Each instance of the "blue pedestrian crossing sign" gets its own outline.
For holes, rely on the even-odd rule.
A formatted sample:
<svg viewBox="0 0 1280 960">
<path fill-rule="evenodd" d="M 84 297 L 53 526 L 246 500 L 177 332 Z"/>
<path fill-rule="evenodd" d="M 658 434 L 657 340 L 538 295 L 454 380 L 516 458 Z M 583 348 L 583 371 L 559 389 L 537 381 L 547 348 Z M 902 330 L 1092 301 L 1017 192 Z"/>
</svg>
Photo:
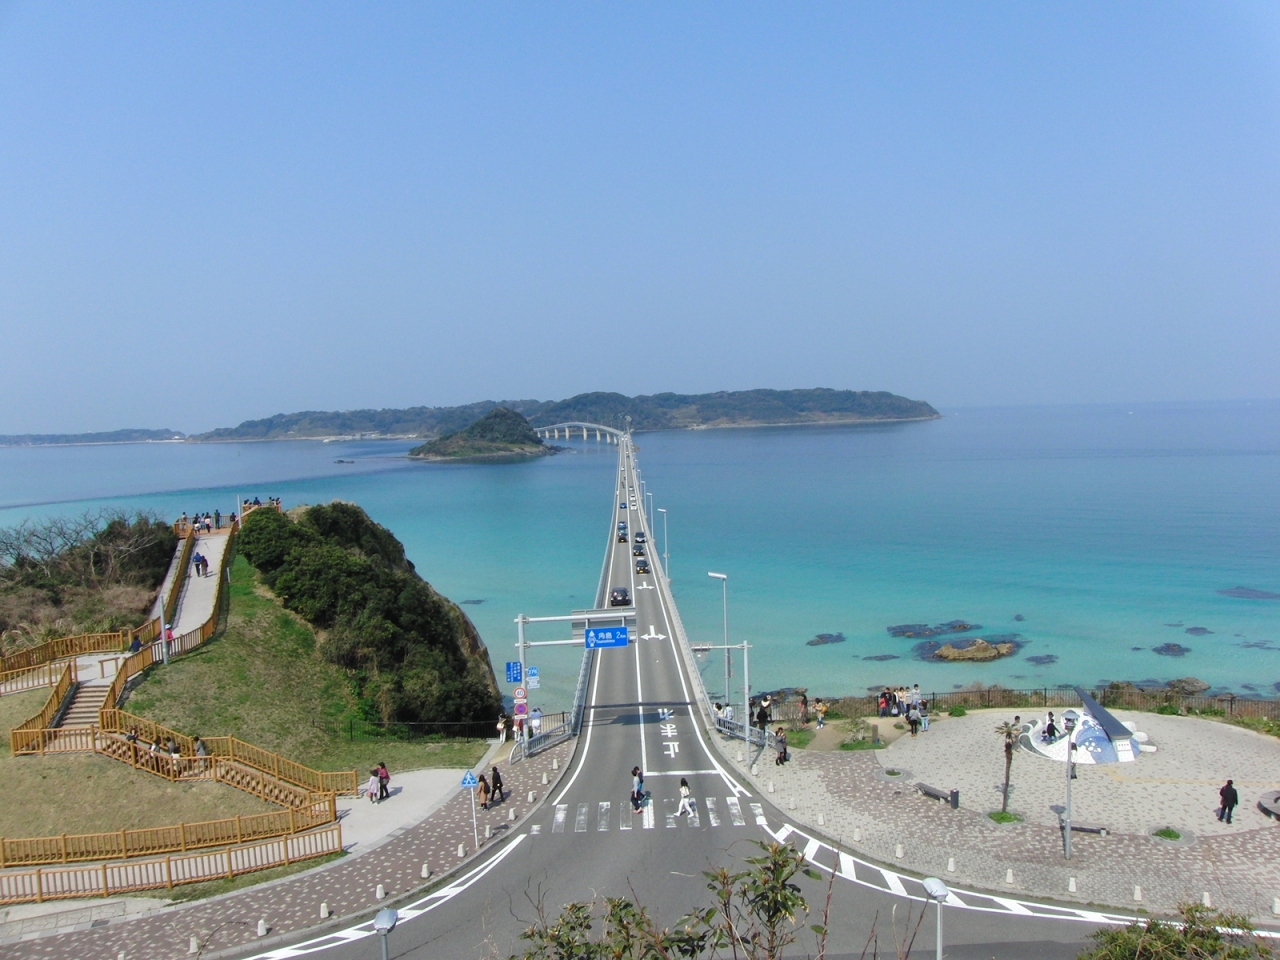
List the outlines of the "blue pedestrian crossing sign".
<svg viewBox="0 0 1280 960">
<path fill-rule="evenodd" d="M 619 627 L 591 628 L 585 629 L 585 647 L 589 649 L 618 647 L 626 647 L 628 643 L 628 629 L 624 626 Z"/>
<path fill-rule="evenodd" d="M 461 784 L 461 788 L 474 788 L 478 786 L 478 781 L 473 772 L 467 771 L 462 779 Z"/>
<path fill-rule="evenodd" d="M 521 683 L 523 679 L 521 661 L 508 661 L 506 664 L 506 682 L 516 684 Z"/>
</svg>

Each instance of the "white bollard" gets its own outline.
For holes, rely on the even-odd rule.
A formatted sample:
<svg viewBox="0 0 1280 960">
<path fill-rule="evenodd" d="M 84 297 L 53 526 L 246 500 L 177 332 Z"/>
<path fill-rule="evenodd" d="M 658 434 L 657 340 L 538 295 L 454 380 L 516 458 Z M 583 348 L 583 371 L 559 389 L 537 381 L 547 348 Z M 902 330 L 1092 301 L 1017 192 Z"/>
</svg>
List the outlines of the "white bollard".
<svg viewBox="0 0 1280 960">
<path fill-rule="evenodd" d="M 856 843 L 861 842 L 862 838 L 862 831 L 860 827 L 855 827 L 853 831 L 853 841 Z"/>
<path fill-rule="evenodd" d="M 383 884 L 379 883 L 376 887 L 375 892 L 375 898 L 379 900 L 385 899 L 386 895 L 385 889 Z"/>
<path fill-rule="evenodd" d="M 1204 907 L 1208 908 L 1212 908 L 1212 905 L 1210 893 L 1211 892 L 1205 891 L 1202 894 L 1202 903 Z"/>
<path fill-rule="evenodd" d="M 429 866 L 429 863 L 424 861 L 421 867 L 420 874 L 420 878 L 427 879 L 431 877 L 431 870 Z"/>
<path fill-rule="evenodd" d="M 194 955 L 200 953 L 200 946 L 197 937 L 191 936 L 189 939 L 188 955 Z"/>
<path fill-rule="evenodd" d="M 758 776 L 758 765 L 753 763 L 750 770 L 752 776 Z"/>
<path fill-rule="evenodd" d="M 531 790 L 528 793 L 527 798 L 527 802 L 531 804 L 535 801 L 535 792 Z"/>
<path fill-rule="evenodd" d="M 486 824 L 485 831 L 485 839 L 487 840 L 492 838 L 492 827 L 490 824 Z"/>
<path fill-rule="evenodd" d="M 541 785 L 548 785 L 548 775 L 544 770 L 541 775 Z"/>
<path fill-rule="evenodd" d="M 905 856 L 905 848 L 903 844 L 900 843 L 895 846 L 895 856 L 900 859 Z"/>
<path fill-rule="evenodd" d="M 516 821 L 516 811 L 514 807 L 509 809 L 508 814 L 508 820 L 512 822 Z"/>
<path fill-rule="evenodd" d="M 1077 882 L 1076 877 L 1072 876 L 1068 878 L 1068 892 L 1073 893 L 1077 892 Z"/>
<path fill-rule="evenodd" d="M 739 749 L 737 756 L 737 761 L 741 763 L 745 761 L 745 756 L 743 751 Z"/>
<path fill-rule="evenodd" d="M 768 792 L 771 794 L 775 792 L 775 788 L 773 780 L 768 780 Z"/>
<path fill-rule="evenodd" d="M 819 812 L 817 820 L 819 826 L 825 826 L 825 815 L 821 812 Z"/>
<path fill-rule="evenodd" d="M 948 858 L 946 870 L 949 872 L 954 873 L 956 870 L 956 862 L 954 857 Z"/>
<path fill-rule="evenodd" d="M 794 797 L 790 797 L 788 802 L 789 804 L 789 809 L 793 811 L 795 810 L 797 806 L 796 801 Z"/>
<path fill-rule="evenodd" d="M 1142 891 L 1141 886 L 1135 884 L 1133 895 L 1133 900 L 1136 902 L 1141 902 L 1142 898 Z"/>
<path fill-rule="evenodd" d="M 266 936 L 268 932 L 268 928 L 265 919 L 260 919 L 257 925 L 257 929 L 256 933 L 257 937 L 261 938 Z"/>
<path fill-rule="evenodd" d="M 552 770 L 558 770 L 558 758 L 552 758 Z"/>
<path fill-rule="evenodd" d="M 457 855 L 460 858 L 464 858 L 466 855 L 466 848 L 464 843 L 459 843 Z"/>
<path fill-rule="evenodd" d="M 1273 898 L 1272 913 L 1275 915 L 1280 916 L 1280 897 Z"/>
<path fill-rule="evenodd" d="M 330 910 L 327 903 L 321 903 L 319 911 L 319 915 L 321 919 L 326 919 L 330 917 Z"/>
<path fill-rule="evenodd" d="M 1006 874 L 1005 883 L 1012 885 L 1014 882 L 1014 877 L 1012 868 L 1007 868 Z"/>
</svg>

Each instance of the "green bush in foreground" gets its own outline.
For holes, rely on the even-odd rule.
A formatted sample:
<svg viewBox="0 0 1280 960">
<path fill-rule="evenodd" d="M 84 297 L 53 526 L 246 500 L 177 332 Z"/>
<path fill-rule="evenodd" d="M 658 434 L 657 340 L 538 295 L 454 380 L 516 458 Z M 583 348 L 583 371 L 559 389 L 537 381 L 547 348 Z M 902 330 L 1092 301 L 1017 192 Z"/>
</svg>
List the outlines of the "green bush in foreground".
<svg viewBox="0 0 1280 960">
<path fill-rule="evenodd" d="M 1195 904 L 1185 904 L 1179 907 L 1180 920 L 1176 922 L 1153 919 L 1133 923 L 1125 927 L 1100 929 L 1091 936 L 1098 946 L 1080 955 L 1079 960 L 1270 960 L 1274 954 L 1253 932 L 1253 928 L 1245 917 L 1215 910 Z"/>
<path fill-rule="evenodd" d="M 967 710 L 965 706 L 957 704 L 950 707 L 947 714 L 952 717 L 963 717 L 967 715 Z"/>
</svg>

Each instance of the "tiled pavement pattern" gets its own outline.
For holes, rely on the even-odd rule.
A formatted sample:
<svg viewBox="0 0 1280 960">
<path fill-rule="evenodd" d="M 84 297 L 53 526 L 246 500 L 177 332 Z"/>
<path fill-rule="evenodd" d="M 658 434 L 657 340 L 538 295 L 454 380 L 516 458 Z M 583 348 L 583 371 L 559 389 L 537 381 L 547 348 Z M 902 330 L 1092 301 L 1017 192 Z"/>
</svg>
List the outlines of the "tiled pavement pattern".
<svg viewBox="0 0 1280 960">
<path fill-rule="evenodd" d="M 770 753 L 759 758 L 756 777 L 737 758 L 740 746 L 717 737 L 724 755 L 791 820 L 860 854 L 901 869 L 1007 894 L 1162 911 L 1210 892 L 1212 902 L 1274 924 L 1273 898 L 1280 895 L 1280 824 L 1267 820 L 1253 808 L 1264 785 L 1280 785 L 1280 745 L 1273 739 L 1209 721 L 1141 714 L 1133 716 L 1161 750 L 1121 769 L 1081 765 L 1072 791 L 1075 821 L 1103 824 L 1117 831 L 1107 837 L 1074 833 L 1072 861 L 1063 860 L 1062 834 L 1051 806 L 1063 803 L 1066 768 L 1018 751 L 1014 758 L 1010 809 L 1028 816 L 1027 823 L 1000 826 L 987 819 L 986 812 L 999 809 L 1004 754 L 993 727 L 1012 712 L 984 711 L 962 718 L 946 718 L 916 740 L 902 739 L 886 750 L 823 753 L 794 750 L 790 763 L 777 768 Z M 1230 775 L 1242 786 L 1236 825 L 1219 827 L 1213 815 L 1218 787 Z M 961 788 L 961 809 L 921 796 L 913 785 L 918 780 L 943 789 Z M 1150 837 L 1146 831 L 1167 824 L 1198 835 L 1191 844 L 1176 845 Z M 901 783 L 884 776 L 886 767 L 910 772 Z M 1077 893 L 1067 892 L 1070 877 L 1076 877 Z M 1134 902 L 1134 886 L 1141 887 L 1142 901 Z M 948 858 L 955 858 L 955 872 L 947 872 Z"/>
<path fill-rule="evenodd" d="M 469 794 L 460 790 L 458 795 L 426 819 L 365 854 L 344 859 L 311 872 L 138 919 L 121 921 L 99 928 L 29 940 L 3 947 L 4 960 L 43 958 L 113 958 L 123 955 L 128 960 L 175 960 L 188 956 L 189 937 L 198 937 L 203 958 L 225 952 L 231 954 L 312 928 L 335 925 L 340 919 L 368 913 L 433 884 L 475 856 Z M 482 854 L 521 823 L 530 811 L 527 796 L 532 789 L 539 804 L 563 774 L 575 744 L 571 740 L 522 763 L 506 767 L 499 761 L 509 798 L 489 811 L 477 810 Z M 265 920 L 270 930 L 267 942 L 256 938 L 258 920 Z M 424 860 L 434 872 L 429 882 L 419 878 Z M 319 917 L 320 904 L 326 902 L 333 916 L 324 922 Z M 374 893 L 379 882 L 384 885 L 387 901 L 377 901 Z M 493 827 L 494 839 L 484 842 L 485 825 Z M 467 846 L 467 859 L 457 857 L 459 843 Z M 516 811 L 517 821 L 508 820 L 511 809 Z M 548 786 L 540 783 L 544 771 L 548 776 Z M 553 759 L 560 769 L 552 770 Z"/>
</svg>

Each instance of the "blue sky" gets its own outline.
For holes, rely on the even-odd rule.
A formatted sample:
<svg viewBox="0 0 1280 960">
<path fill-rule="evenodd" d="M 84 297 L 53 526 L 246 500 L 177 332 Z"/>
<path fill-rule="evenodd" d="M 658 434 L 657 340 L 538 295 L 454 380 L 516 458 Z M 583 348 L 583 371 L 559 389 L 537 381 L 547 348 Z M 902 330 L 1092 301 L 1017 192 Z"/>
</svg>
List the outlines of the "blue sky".
<svg viewBox="0 0 1280 960">
<path fill-rule="evenodd" d="M 1280 338 L 1280 6 L 1273 3 L 883 4 L 53 4 L 0 3 L 0 433 L 164 426 L 191 431 L 288 410 L 459 403 L 484 398 L 558 398 L 597 388 L 633 393 L 806 386 L 884 389 L 946 405 L 1275 398 Z"/>
</svg>

